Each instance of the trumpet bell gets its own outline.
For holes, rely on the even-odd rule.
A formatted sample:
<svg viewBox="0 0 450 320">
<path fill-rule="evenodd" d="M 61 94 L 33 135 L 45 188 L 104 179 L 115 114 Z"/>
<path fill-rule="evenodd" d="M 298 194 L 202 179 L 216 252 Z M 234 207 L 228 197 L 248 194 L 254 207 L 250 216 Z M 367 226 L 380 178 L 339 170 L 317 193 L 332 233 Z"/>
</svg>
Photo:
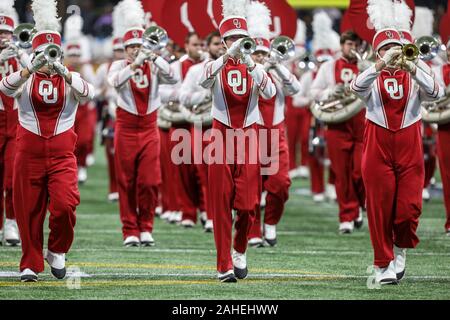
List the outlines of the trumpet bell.
<svg viewBox="0 0 450 320">
<path fill-rule="evenodd" d="M 158 26 L 151 26 L 145 30 L 143 36 L 144 48 L 154 51 L 160 50 L 166 47 L 168 43 L 169 39 L 166 30 Z"/>
<path fill-rule="evenodd" d="M 415 44 L 411 43 L 403 45 L 402 49 L 402 53 L 406 60 L 415 60 L 419 57 L 420 53 L 419 49 Z"/>
<path fill-rule="evenodd" d="M 256 50 L 256 42 L 250 37 L 246 37 L 245 39 L 244 37 L 240 44 L 240 51 L 242 55 L 249 55 L 255 52 Z"/>
<path fill-rule="evenodd" d="M 44 55 L 48 63 L 53 63 L 61 59 L 62 55 L 62 52 L 60 47 L 56 45 L 52 44 L 49 44 L 44 51 Z"/>
<path fill-rule="evenodd" d="M 440 42 L 435 38 L 431 36 L 423 36 L 421 37 L 420 37 L 415 40 L 415 44 L 418 48 L 420 54 L 419 55 L 422 60 L 427 61 L 432 60 L 438 53 L 440 49 Z"/>
<path fill-rule="evenodd" d="M 279 36 L 272 40 L 271 45 L 271 52 L 277 57 L 281 60 L 285 61 L 290 59 L 294 57 L 295 53 L 295 45 L 293 40 L 288 37 L 284 36 Z"/>
<path fill-rule="evenodd" d="M 25 49 L 29 49 L 32 45 L 31 43 L 33 35 L 35 32 L 34 25 L 29 23 L 24 23 L 19 25 L 14 29 L 13 35 L 17 42 L 19 47 Z"/>
</svg>

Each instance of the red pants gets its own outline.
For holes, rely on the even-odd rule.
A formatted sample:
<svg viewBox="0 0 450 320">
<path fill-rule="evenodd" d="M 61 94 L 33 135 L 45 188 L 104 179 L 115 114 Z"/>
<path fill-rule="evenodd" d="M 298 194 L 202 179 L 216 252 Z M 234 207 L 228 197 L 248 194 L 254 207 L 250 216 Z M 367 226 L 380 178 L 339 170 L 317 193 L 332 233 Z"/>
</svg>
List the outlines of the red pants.
<svg viewBox="0 0 450 320">
<path fill-rule="evenodd" d="M 13 166 L 16 146 L 16 131 L 18 120 L 18 113 L 16 109 L 12 111 L 0 111 L 0 231 L 3 227 L 3 213 L 5 210 L 6 218 L 9 219 L 15 219 L 14 208 L 13 210 L 12 187 Z"/>
<path fill-rule="evenodd" d="M 310 154 L 308 163 L 310 171 L 310 176 L 311 190 L 312 194 L 319 194 L 325 192 L 324 177 L 324 161 L 326 156 L 324 147 L 315 147 L 314 153 Z M 321 126 L 317 126 L 317 131 L 315 135 L 318 137 L 322 136 L 324 140 L 325 129 Z"/>
<path fill-rule="evenodd" d="M 175 164 L 171 160 L 171 146 L 169 130 L 159 129 L 161 140 L 161 148 L 160 161 L 162 177 L 162 182 L 160 186 L 161 201 L 162 205 L 163 212 L 168 211 L 180 211 L 178 203 L 178 197 L 176 196 L 175 185 L 175 180 L 174 173 L 176 169 Z"/>
<path fill-rule="evenodd" d="M 214 221 L 214 235 L 217 252 L 217 268 L 219 272 L 224 272 L 233 269 L 231 254 L 232 238 L 232 228 L 233 224 L 232 209 L 237 210 L 235 225 L 235 233 L 233 246 L 236 251 L 242 253 L 246 252 L 248 239 L 248 235 L 256 214 L 256 209 L 259 203 L 261 189 L 260 182 L 260 168 L 259 161 L 250 162 L 250 152 L 258 158 L 258 147 L 257 143 L 251 146 L 248 142 L 245 145 L 245 160 L 243 164 L 237 164 L 237 160 L 232 164 L 228 164 L 232 159 L 236 160 L 237 152 L 238 147 L 234 143 L 234 154 L 224 146 L 224 151 L 220 157 L 219 163 L 211 163 L 212 156 L 208 165 L 208 210 L 212 213 Z M 213 125 L 214 133 L 213 131 L 209 144 L 213 144 L 216 139 L 223 141 L 223 147 L 225 144 L 226 130 L 234 130 L 214 120 Z M 256 126 L 252 126 L 241 130 L 246 132 L 250 129 L 256 130 Z M 217 157 L 217 151 L 210 145 L 211 149 L 211 153 Z M 230 153 L 227 161 L 227 151 Z"/>
<path fill-rule="evenodd" d="M 437 154 L 435 139 L 436 135 L 433 131 L 431 125 L 427 124 L 423 124 L 424 130 L 423 136 L 424 138 L 424 145 L 423 147 L 424 153 L 425 175 L 423 188 L 427 188 L 430 184 L 430 182 L 433 177 L 435 173 L 437 160 Z"/>
<path fill-rule="evenodd" d="M 205 208 L 202 202 L 201 188 L 198 177 L 196 167 L 193 162 L 192 149 L 192 141 L 189 140 L 191 149 L 190 163 L 182 163 L 175 166 L 174 178 L 175 178 L 173 185 L 178 199 L 178 203 L 182 212 L 182 220 L 188 219 L 196 222 L 197 218 L 197 209 L 204 210 Z M 191 124 L 179 124 L 170 128 L 171 143 L 171 150 L 181 142 L 179 141 L 172 141 L 174 138 L 173 134 L 177 130 L 184 130 L 188 133 L 190 138 L 192 137 L 191 132 Z M 176 155 L 183 156 L 183 151 Z"/>
<path fill-rule="evenodd" d="M 109 193 L 113 193 L 118 192 L 118 188 L 117 184 L 118 184 L 116 176 L 115 162 L 114 157 L 115 152 L 114 151 L 114 139 L 112 138 L 105 138 L 104 143 L 105 147 L 105 151 L 108 169 L 109 183 Z"/>
<path fill-rule="evenodd" d="M 92 101 L 93 105 L 89 110 L 90 133 L 89 138 L 88 155 L 94 153 L 95 139 L 97 120 L 98 116 L 98 112 L 96 107 L 94 103 Z"/>
<path fill-rule="evenodd" d="M 367 194 L 367 211 L 370 234 L 374 252 L 374 265 L 385 268 L 394 258 L 393 249 L 394 244 L 401 248 L 415 248 L 419 241 L 416 231 L 422 207 L 422 190 L 424 175 L 424 167 L 420 121 L 415 124 L 396 132 L 392 132 L 373 123 L 368 120 L 365 131 L 362 165 L 362 172 Z"/>
<path fill-rule="evenodd" d="M 443 125 L 439 125 L 438 130 L 438 146 L 439 164 L 443 186 L 444 198 L 444 202 L 446 210 L 446 215 L 447 217 L 445 227 L 446 230 L 450 228 L 450 123 Z"/>
<path fill-rule="evenodd" d="M 262 126 L 257 126 L 260 129 L 272 131 L 273 130 L 278 130 L 278 144 L 272 144 L 269 138 L 268 143 L 269 150 L 268 148 L 267 156 L 276 157 L 276 153 L 278 153 L 278 158 L 273 159 L 272 165 L 278 166 L 278 170 L 275 174 L 262 176 L 262 188 L 267 191 L 266 204 L 264 218 L 264 223 L 270 225 L 277 225 L 279 222 L 284 211 L 284 207 L 289 197 L 289 188 L 291 184 L 291 181 L 289 177 L 289 153 L 285 134 L 284 125 L 283 123 L 269 129 Z M 261 212 L 258 205 L 258 208 L 255 221 L 250 231 L 249 238 L 261 238 Z M 266 148 L 260 144 L 260 149 Z M 278 164 L 274 164 L 274 162 L 278 162 Z M 267 166 L 262 164 L 262 167 Z M 268 136 L 270 137 L 270 132 Z"/>
<path fill-rule="evenodd" d="M 209 136 L 205 135 L 211 131 L 207 131 L 212 127 L 209 126 L 200 128 L 193 126 L 191 130 L 193 141 L 193 145 L 194 159 L 202 159 L 202 163 L 195 163 L 198 184 L 201 189 L 200 196 L 200 211 L 206 211 L 207 217 L 209 220 L 213 220 L 212 214 L 207 210 L 208 206 L 207 202 L 208 178 L 208 167 L 204 160 L 203 155 L 203 151 L 207 148 L 209 141 Z M 202 148 L 198 148 L 195 144 L 196 144 L 195 139 L 202 139 Z"/>
<path fill-rule="evenodd" d="M 118 180 L 120 215 L 122 223 L 122 230 L 124 239 L 129 236 L 135 236 L 139 237 L 140 232 L 152 232 L 155 210 L 158 200 L 158 188 L 161 181 L 160 158 L 160 145 L 159 132 L 156 122 L 156 112 L 143 116 L 134 115 L 118 107 L 117 116 L 115 138 L 114 144 L 115 150 L 115 154 L 116 172 Z"/>
<path fill-rule="evenodd" d="M 357 219 L 360 207 L 364 207 L 365 201 L 365 194 L 363 181 L 361 175 L 361 160 L 363 144 L 364 126 L 364 110 L 358 114 L 345 122 L 337 124 L 330 124 L 326 133 L 327 146 L 332 169 L 335 175 L 335 183 L 338 205 L 339 203 L 339 218 L 340 222 L 349 222 Z"/>
<path fill-rule="evenodd" d="M 44 271 L 43 246 L 43 229 L 47 208 L 50 213 L 49 224 L 50 232 L 48 240 L 48 250 L 57 253 L 67 253 L 73 241 L 76 218 L 75 210 L 80 201 L 77 182 L 77 167 L 74 152 L 76 141 L 76 135 L 72 129 L 48 139 L 34 134 L 19 126 L 17 134 L 17 151 L 14 163 L 13 186 L 13 201 L 22 244 L 22 257 L 20 265 L 20 271 L 28 268 L 37 273 Z"/>
<path fill-rule="evenodd" d="M 86 159 L 90 149 L 91 135 L 92 125 L 91 127 L 90 111 L 88 105 L 89 104 L 79 105 L 76 115 L 74 130 L 78 137 L 76 145 L 75 153 L 77 160 L 78 166 L 82 167 L 86 167 Z"/>
<path fill-rule="evenodd" d="M 301 157 L 300 162 L 302 166 L 307 166 L 309 157 L 308 147 L 309 141 L 309 131 L 311 119 L 311 114 L 308 107 L 298 108 L 292 106 L 292 98 L 286 99 L 287 105 L 287 109 L 285 122 L 287 131 L 289 154 L 289 170 L 293 169 L 297 167 L 297 164 L 298 146 L 300 146 Z"/>
</svg>

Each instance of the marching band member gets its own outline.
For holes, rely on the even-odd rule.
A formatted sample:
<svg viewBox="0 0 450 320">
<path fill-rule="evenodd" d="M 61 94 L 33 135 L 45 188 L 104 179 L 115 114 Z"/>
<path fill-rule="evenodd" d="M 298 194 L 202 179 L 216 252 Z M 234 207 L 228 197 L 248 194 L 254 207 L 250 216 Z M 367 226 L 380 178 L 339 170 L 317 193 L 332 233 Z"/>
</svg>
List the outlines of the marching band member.
<svg viewBox="0 0 450 320">
<path fill-rule="evenodd" d="M 125 246 L 150 246 L 155 244 L 152 234 L 155 211 L 158 201 L 158 187 L 161 182 L 161 175 L 159 159 L 160 155 L 160 143 L 157 122 L 157 110 L 161 103 L 158 87 L 160 83 L 175 84 L 178 80 L 167 62 L 152 51 L 143 47 L 143 37 L 144 13 L 141 2 L 136 0 L 122 0 L 121 5 L 121 17 L 128 28 L 123 37 L 126 59 L 116 61 L 112 64 L 108 76 L 108 83 L 115 88 L 118 94 L 116 117 L 116 128 L 114 144 L 116 170 L 119 187 L 119 202 L 123 236 Z"/>
<path fill-rule="evenodd" d="M 59 33 L 59 21 L 57 17 L 56 0 L 34 0 L 32 4 L 37 33 L 33 35 L 32 44 L 34 57 L 27 68 L 13 73 L 1 81 L 0 89 L 4 94 L 17 99 L 19 108 L 19 125 L 17 131 L 17 142 L 13 181 L 13 202 L 22 242 L 22 257 L 20 268 L 22 281 L 37 281 L 37 274 L 44 270 L 43 255 L 43 226 L 47 209 L 50 213 L 48 248 L 45 258 L 51 267 L 52 274 L 59 279 L 65 276 L 65 256 L 73 242 L 75 221 L 75 209 L 80 200 L 77 184 L 77 168 L 74 150 L 77 137 L 73 130 L 75 115 L 80 100 L 94 98 L 94 87 L 82 79 L 78 73 L 72 73 L 59 61 L 47 61 L 44 51 L 51 44 L 61 49 L 61 37 Z"/>
<path fill-rule="evenodd" d="M 223 18 L 219 27 L 222 38 L 227 48 L 226 54 L 213 61 L 207 63 L 200 82 L 203 87 L 213 89 L 213 129 L 210 141 L 210 151 L 208 165 L 208 210 L 212 211 L 214 222 L 214 235 L 217 252 L 217 263 L 218 277 L 221 282 L 237 282 L 236 278 L 245 279 L 248 272 L 246 258 L 248 233 L 255 217 L 261 191 L 256 124 L 260 117 L 258 106 L 258 98 L 271 99 L 276 93 L 275 86 L 261 65 L 255 63 L 249 54 L 243 54 L 241 48 L 242 39 L 249 36 L 245 17 L 246 0 L 223 0 Z M 236 209 L 235 234 L 232 253 L 231 255 L 233 222 L 232 209 Z M 239 142 L 238 136 L 243 136 L 244 143 Z"/>
<path fill-rule="evenodd" d="M 270 162 L 261 164 L 262 168 L 267 169 L 261 175 L 263 189 L 267 191 L 263 228 L 264 238 L 264 244 L 275 246 L 277 242 L 276 227 L 279 222 L 284 211 L 284 206 L 289 197 L 289 189 L 291 182 L 289 175 L 289 154 L 284 127 L 285 97 L 295 95 L 299 90 L 299 83 L 296 78 L 286 67 L 281 64 L 281 57 L 277 57 L 277 53 L 271 52 L 270 43 L 270 26 L 272 22 L 270 11 L 264 3 L 254 1 L 250 3 L 247 17 L 249 33 L 257 44 L 256 50 L 251 56 L 256 63 L 263 65 L 269 76 L 276 85 L 276 95 L 270 100 L 261 99 L 258 104 L 261 115 L 257 125 L 260 135 L 260 148 L 262 156 L 270 158 Z M 258 207 L 255 221 L 249 235 L 249 245 L 254 245 L 262 238 L 261 231 L 261 211 Z M 261 139 L 262 131 L 267 139 Z"/>
<path fill-rule="evenodd" d="M 7 246 L 15 246 L 20 244 L 19 232 L 14 212 L 12 194 L 12 186 L 13 166 L 15 154 L 16 142 L 16 130 L 18 119 L 17 106 L 13 97 L 9 97 L 0 92 L 0 244 L 4 241 Z M 9 0 L 0 2 L 0 80 L 21 69 L 19 50 L 12 41 L 13 32 L 15 25 L 15 19 L 18 15 L 13 7 L 15 1 Z M 3 216 L 5 210 L 6 218 L 3 232 Z"/>
<path fill-rule="evenodd" d="M 65 32 L 64 36 L 65 42 L 65 62 L 70 71 L 74 71 L 80 73 L 80 75 L 90 83 L 96 83 L 96 76 L 92 65 L 82 60 L 83 52 L 89 49 L 83 39 L 82 29 L 83 25 L 83 18 L 79 15 L 75 14 L 68 17 L 65 23 Z M 95 133 L 95 120 L 93 124 L 91 114 L 94 109 L 96 113 L 96 103 L 93 101 L 87 101 L 78 106 L 76 117 L 74 130 L 78 137 L 76 145 L 75 154 L 77 158 L 78 172 L 78 179 L 79 183 L 85 183 L 87 179 L 87 164 L 86 162 L 92 142 L 92 137 Z"/>
<path fill-rule="evenodd" d="M 415 248 L 419 241 L 416 231 L 422 207 L 421 197 L 424 175 L 424 164 L 422 154 L 420 103 L 425 100 L 434 100 L 443 96 L 443 90 L 430 74 L 424 71 L 413 62 L 404 58 L 401 49 L 402 44 L 400 36 L 396 29 L 390 27 L 394 18 L 391 1 L 369 0 L 368 12 L 372 23 L 377 31 L 373 39 L 373 47 L 377 56 L 376 64 L 363 72 L 351 83 L 351 90 L 367 103 L 367 122 L 364 137 L 364 145 L 362 163 L 362 171 L 367 194 L 367 213 L 369 221 L 369 228 L 374 251 L 375 281 L 381 284 L 397 283 L 405 275 L 406 248 Z"/>
<path fill-rule="evenodd" d="M 355 227 L 360 228 L 363 222 L 361 212 L 364 207 L 365 197 L 364 187 L 361 175 L 361 161 L 364 125 L 364 109 L 360 112 L 345 122 L 328 125 L 326 136 L 329 157 L 331 162 L 331 167 L 335 175 L 335 184 L 339 209 L 339 233 L 344 234 L 351 233 Z M 356 50 L 361 41 L 357 34 L 351 31 L 347 31 L 341 35 L 340 40 L 342 57 L 324 63 L 320 68 L 311 86 L 311 94 L 315 100 L 339 99 L 344 95 L 350 82 L 359 73 L 356 57 L 351 50 Z M 326 15 L 322 12 L 318 14 Z"/>
<path fill-rule="evenodd" d="M 209 58 L 198 64 L 191 67 L 187 73 L 180 89 L 179 98 L 181 104 L 186 107 L 191 108 L 211 102 L 211 90 L 203 88 L 199 83 L 199 81 L 204 71 L 205 64 L 210 61 L 215 60 L 222 56 L 224 53 L 224 47 L 221 40 L 221 34 L 217 31 L 213 31 L 206 39 L 206 44 L 209 56 Z M 193 142 L 194 153 L 199 152 L 203 163 L 198 164 L 196 163 L 197 172 L 201 181 L 202 193 L 205 195 L 207 194 L 208 180 L 208 169 L 207 165 L 203 159 L 203 150 L 205 149 L 208 143 L 208 139 L 204 135 L 212 126 L 208 124 L 202 124 L 201 129 L 196 125 L 193 126 L 191 132 L 194 139 L 196 135 L 202 137 L 202 147 L 200 150 L 196 150 L 195 142 Z M 206 210 L 206 219 L 204 216 L 201 220 L 205 220 L 204 225 L 205 232 L 213 232 L 213 217 L 210 211 Z M 205 203 L 207 209 L 207 197 L 205 196 Z"/>
<path fill-rule="evenodd" d="M 112 61 L 101 64 L 98 68 L 96 74 L 96 87 L 98 92 L 98 96 L 105 104 L 102 113 L 102 143 L 105 147 L 105 152 L 108 168 L 109 188 L 108 201 L 117 201 L 119 197 L 114 157 L 114 131 L 117 103 L 117 91 L 109 85 L 107 80 L 109 72 L 113 62 L 119 60 L 123 60 L 125 57 L 123 42 L 121 37 L 124 33 L 121 27 L 120 6 L 116 5 L 113 10 L 113 27 L 112 50 L 113 56 Z"/>
<path fill-rule="evenodd" d="M 206 209 L 204 201 L 204 195 L 201 190 L 205 191 L 205 187 L 201 185 L 202 180 L 198 178 L 198 174 L 196 166 L 192 163 L 182 163 L 175 166 L 171 166 L 174 171 L 172 184 L 175 189 L 171 191 L 176 193 L 178 204 L 182 213 L 180 221 L 178 214 L 171 218 L 171 222 L 180 222 L 182 226 L 189 228 L 194 226 L 197 220 L 197 210 L 200 209 L 201 213 L 202 221 L 206 221 Z M 185 78 L 187 73 L 191 67 L 201 62 L 204 57 L 201 52 L 202 43 L 197 33 L 191 32 L 186 36 L 185 44 L 186 54 L 178 60 L 170 65 L 180 80 L 176 85 L 165 85 L 161 87 L 161 97 L 162 103 L 180 103 L 179 97 L 181 85 Z M 179 129 L 191 131 L 193 126 L 187 122 L 181 123 L 172 123 L 170 130 L 170 147 L 171 153 L 178 142 L 173 139 L 175 130 Z"/>
<path fill-rule="evenodd" d="M 440 169 L 444 195 L 444 201 L 446 212 L 446 217 L 445 230 L 447 235 L 450 236 L 450 147 L 450 122 L 448 123 L 438 125 L 438 137 L 439 141 L 437 146 L 438 150 L 439 167 Z M 449 37 L 446 46 L 447 63 L 433 69 L 436 76 L 436 80 L 445 88 L 445 96 L 450 98 L 450 39 Z M 450 109 L 450 106 L 446 107 Z"/>
</svg>

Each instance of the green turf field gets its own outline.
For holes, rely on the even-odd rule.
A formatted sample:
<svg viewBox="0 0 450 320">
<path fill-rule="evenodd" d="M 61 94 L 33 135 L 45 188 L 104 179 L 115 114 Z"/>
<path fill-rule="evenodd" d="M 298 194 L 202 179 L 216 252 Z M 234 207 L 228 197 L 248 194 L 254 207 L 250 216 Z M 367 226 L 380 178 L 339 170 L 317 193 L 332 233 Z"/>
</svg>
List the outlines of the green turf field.
<svg viewBox="0 0 450 320">
<path fill-rule="evenodd" d="M 279 246 L 275 248 L 249 248 L 248 253 L 249 277 L 234 284 L 221 284 L 216 280 L 214 244 L 212 234 L 205 234 L 199 226 L 191 230 L 184 230 L 180 226 L 170 225 L 157 219 L 154 232 L 156 246 L 151 248 L 123 248 L 117 204 L 110 204 L 106 201 L 107 187 L 105 162 L 102 149 L 97 149 L 97 164 L 89 170 L 89 180 L 81 189 L 81 204 L 78 210 L 75 240 L 71 251 L 68 255 L 68 266 L 79 268 L 83 274 L 79 289 L 69 289 L 67 281 L 59 281 L 52 278 L 47 267 L 37 283 L 21 284 L 16 276 L 21 249 L 0 247 L 0 299 L 222 299 L 450 299 L 450 238 L 445 236 L 443 228 L 445 215 L 441 198 L 425 204 L 419 228 L 419 235 L 422 240 L 418 248 L 408 253 L 406 278 L 400 285 L 368 290 L 366 269 L 373 262 L 367 225 L 350 235 L 342 236 L 337 234 L 337 208 L 335 204 L 315 205 L 309 197 L 298 195 L 298 188 L 307 188 L 307 181 L 295 180 L 286 212 L 278 229 Z M 68 284 L 77 284 L 73 278 Z"/>
</svg>

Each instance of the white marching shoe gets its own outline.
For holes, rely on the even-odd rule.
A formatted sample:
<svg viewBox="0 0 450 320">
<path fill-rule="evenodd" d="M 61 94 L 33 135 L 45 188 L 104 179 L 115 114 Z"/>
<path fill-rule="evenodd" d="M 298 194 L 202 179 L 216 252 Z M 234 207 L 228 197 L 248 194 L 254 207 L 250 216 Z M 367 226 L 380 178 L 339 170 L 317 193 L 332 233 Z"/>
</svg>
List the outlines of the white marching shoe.
<svg viewBox="0 0 450 320">
<path fill-rule="evenodd" d="M 429 188 L 424 188 L 422 192 L 422 199 L 425 201 L 429 201 L 431 199 L 431 195 L 428 189 Z"/>
<path fill-rule="evenodd" d="M 92 154 L 88 154 L 86 158 L 86 165 L 89 167 L 93 166 L 95 163 L 95 156 Z"/>
<path fill-rule="evenodd" d="M 140 242 L 141 246 L 154 246 L 155 244 L 155 242 L 153 238 L 151 233 L 149 232 L 141 232 L 140 235 Z"/>
<path fill-rule="evenodd" d="M 354 220 L 354 227 L 357 229 L 361 229 L 364 223 L 363 215 L 363 211 L 365 210 L 361 209 L 360 208 L 358 218 Z"/>
<path fill-rule="evenodd" d="M 139 246 L 140 242 L 140 239 L 138 237 L 134 236 L 129 236 L 124 240 L 123 245 L 126 247 L 135 247 Z"/>
<path fill-rule="evenodd" d="M 16 246 L 20 245 L 20 239 L 18 227 L 17 223 L 15 219 L 5 219 L 4 229 L 4 233 L 3 231 L 5 245 L 10 246 Z"/>
<path fill-rule="evenodd" d="M 354 226 L 354 222 L 352 221 L 350 222 L 343 222 L 339 224 L 339 233 L 342 234 L 349 234 L 353 232 Z"/>
<path fill-rule="evenodd" d="M 331 201 L 335 201 L 337 200 L 337 196 L 335 186 L 332 184 L 327 184 L 326 187 L 326 191 L 325 191 L 327 198 L 331 200 Z"/>
<path fill-rule="evenodd" d="M 23 282 L 37 282 L 38 278 L 38 276 L 35 272 L 28 268 L 27 268 L 23 270 L 20 275 L 20 281 Z"/>
<path fill-rule="evenodd" d="M 395 270 L 395 266 L 394 261 L 391 261 L 389 265 L 388 266 L 384 268 L 380 268 L 376 266 L 375 267 L 375 278 L 376 282 L 382 285 L 389 284 L 397 284 L 398 282 Z"/>
<path fill-rule="evenodd" d="M 402 248 L 400 248 L 394 245 L 394 260 L 396 277 L 398 281 L 402 280 L 403 279 L 405 275 L 406 265 L 406 249 Z"/>
<path fill-rule="evenodd" d="M 161 206 L 157 206 L 155 209 L 155 215 L 159 217 L 162 213 L 162 208 Z"/>
<path fill-rule="evenodd" d="M 264 224 L 264 237 L 265 241 L 268 245 L 273 247 L 274 246 L 277 244 L 276 225 L 274 225 Z"/>
<path fill-rule="evenodd" d="M 54 253 L 50 250 L 46 250 L 45 254 L 44 252 L 45 259 L 48 263 L 51 268 L 51 271 L 52 275 L 58 279 L 62 279 L 64 278 L 66 274 L 65 261 L 65 254 L 63 253 Z"/>
<path fill-rule="evenodd" d="M 300 166 L 298 169 L 298 174 L 300 178 L 305 179 L 309 178 L 310 174 L 309 169 L 309 167 L 305 166 Z"/>
<path fill-rule="evenodd" d="M 168 220 L 169 223 L 173 224 L 177 224 L 181 223 L 182 217 L 182 213 L 179 211 L 173 211 L 171 215 Z"/>
<path fill-rule="evenodd" d="M 185 228 L 193 228 L 195 226 L 195 222 L 189 219 L 186 219 L 181 221 L 181 226 L 183 226 Z"/>
<path fill-rule="evenodd" d="M 109 193 L 108 196 L 108 201 L 110 202 L 114 202 L 119 200 L 119 193 L 117 192 L 112 192 L 114 193 Z"/>
<path fill-rule="evenodd" d="M 268 192 L 266 191 L 264 191 L 261 193 L 260 208 L 265 208 L 266 204 L 266 200 Z"/>
<path fill-rule="evenodd" d="M 206 220 L 204 227 L 204 231 L 208 233 L 213 232 L 213 220 L 208 220 L 210 219 Z"/>
<path fill-rule="evenodd" d="M 239 279 L 244 279 L 247 277 L 248 273 L 246 258 L 246 254 L 244 252 L 243 254 L 238 252 L 233 249 L 232 256 L 234 271 L 235 276 Z"/>
<path fill-rule="evenodd" d="M 78 172 L 78 182 L 81 183 L 85 183 L 87 180 L 87 171 L 86 167 L 79 167 Z"/>
<path fill-rule="evenodd" d="M 221 281 L 219 282 L 228 283 L 236 283 L 237 281 L 236 277 L 233 270 L 230 270 L 224 273 L 218 273 L 218 279 Z"/>
<path fill-rule="evenodd" d="M 162 220 L 166 220 L 167 221 L 172 214 L 172 212 L 170 211 L 167 211 L 163 212 L 160 216 L 160 217 Z"/>
<path fill-rule="evenodd" d="M 325 201 L 325 194 L 323 193 L 315 193 L 317 194 L 313 194 L 313 201 L 317 203 L 320 203 Z"/>
<path fill-rule="evenodd" d="M 248 245 L 252 247 L 257 248 L 264 247 L 264 243 L 262 238 L 256 237 L 252 238 L 251 237 L 248 241 Z"/>
</svg>

